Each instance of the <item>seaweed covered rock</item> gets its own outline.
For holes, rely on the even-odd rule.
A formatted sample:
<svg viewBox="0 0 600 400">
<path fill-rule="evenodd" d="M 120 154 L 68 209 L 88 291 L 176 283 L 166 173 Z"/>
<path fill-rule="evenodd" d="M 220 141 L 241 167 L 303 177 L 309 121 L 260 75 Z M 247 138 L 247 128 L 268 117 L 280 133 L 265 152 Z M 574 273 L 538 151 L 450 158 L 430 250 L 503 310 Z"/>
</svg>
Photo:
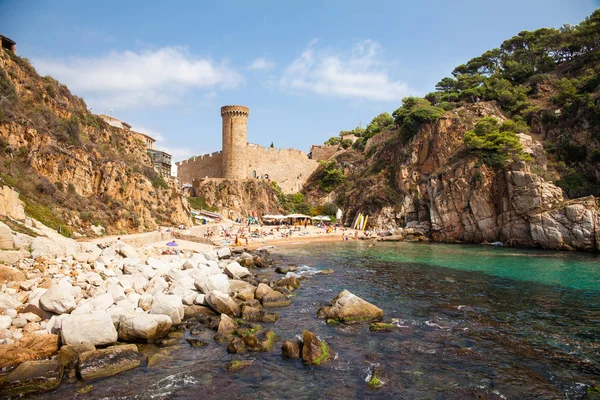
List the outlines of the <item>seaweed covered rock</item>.
<svg viewBox="0 0 600 400">
<path fill-rule="evenodd" d="M 99 350 L 86 352 L 79 356 L 79 374 L 83 380 L 96 379 L 115 375 L 121 372 L 138 367 L 141 363 L 141 358 L 138 352 L 137 346 L 132 343 L 127 345 L 118 345 Z"/>
<path fill-rule="evenodd" d="M 291 304 L 291 300 L 282 293 L 276 290 L 272 290 L 272 291 L 268 293 L 262 297 L 262 303 L 263 307 L 279 307 L 286 306 Z"/>
<path fill-rule="evenodd" d="M 380 321 L 383 317 L 383 310 L 353 294 L 347 290 L 345 290 L 333 299 L 329 307 L 324 307 L 318 311 L 318 316 L 346 323 L 353 323 L 373 321 Z"/>
<path fill-rule="evenodd" d="M 304 330 L 302 336 L 303 345 L 302 346 L 302 358 L 305 364 L 314 365 L 319 365 L 329 360 L 331 356 L 331 352 L 329 347 L 324 341 L 320 341 L 311 331 Z"/>
<path fill-rule="evenodd" d="M 23 363 L 10 373 L 6 379 L 0 385 L 0 393 L 1 397 L 6 398 L 12 396 L 20 396 L 32 393 L 49 391 L 54 389 L 60 385 L 63 375 L 63 366 L 58 360 L 41 360 L 39 361 L 27 361 Z"/>
</svg>

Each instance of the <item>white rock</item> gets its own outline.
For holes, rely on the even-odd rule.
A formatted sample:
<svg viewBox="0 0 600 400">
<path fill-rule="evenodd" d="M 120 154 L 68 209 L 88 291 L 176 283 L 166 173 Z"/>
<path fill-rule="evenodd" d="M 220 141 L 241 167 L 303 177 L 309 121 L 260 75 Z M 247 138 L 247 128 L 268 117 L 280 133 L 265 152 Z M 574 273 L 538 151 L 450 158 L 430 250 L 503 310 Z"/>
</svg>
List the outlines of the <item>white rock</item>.
<svg viewBox="0 0 600 400">
<path fill-rule="evenodd" d="M 0 330 L 7 329 L 11 326 L 12 322 L 12 318 L 10 316 L 4 315 L 0 315 Z"/>
<path fill-rule="evenodd" d="M 172 326 L 172 322 L 169 316 L 161 314 L 131 313 L 121 315 L 119 322 L 119 328 L 118 332 L 120 341 L 149 341 L 166 336 Z"/>
<path fill-rule="evenodd" d="M 84 302 L 70 313 L 74 315 L 81 314 L 86 314 L 94 312 L 102 311 L 106 310 L 113 305 L 113 299 L 110 293 L 105 293 L 97 297 L 89 299 Z"/>
<path fill-rule="evenodd" d="M 154 277 L 150 282 L 146 291 L 150 294 L 154 296 L 155 295 L 163 292 L 167 290 L 169 286 L 167 282 L 161 277 Z"/>
<path fill-rule="evenodd" d="M 27 313 L 20 314 L 20 317 L 24 318 L 29 322 L 37 322 L 41 321 L 41 317 L 39 315 L 29 312 Z"/>
<path fill-rule="evenodd" d="M 120 319 L 121 316 L 132 312 L 133 311 L 129 308 L 125 308 L 120 306 L 114 305 L 107 310 L 107 311 L 110 316 L 112 321 L 115 326 L 118 326 Z"/>
<path fill-rule="evenodd" d="M 147 292 L 142 294 L 138 304 L 144 311 L 146 311 L 150 310 L 152 303 L 153 297 L 149 292 L 148 294 Z"/>
<path fill-rule="evenodd" d="M 52 284 L 50 288 L 39 298 L 40 305 L 43 310 L 59 314 L 70 313 L 76 306 L 76 301 L 73 295 L 73 287 L 67 280 L 62 280 L 57 283 Z"/>
<path fill-rule="evenodd" d="M 4 311 L 4 315 L 7 315 L 14 319 L 15 318 L 17 317 L 18 312 L 14 309 L 7 309 L 5 310 Z"/>
<path fill-rule="evenodd" d="M 85 281 L 93 285 L 99 286 L 103 284 L 103 280 L 100 274 L 99 273 L 90 271 L 91 272 L 88 272 L 84 275 Z"/>
<path fill-rule="evenodd" d="M 154 296 L 152 304 L 150 311 L 151 314 L 159 314 L 168 315 L 171 319 L 174 324 L 179 324 L 183 320 L 184 314 L 184 310 L 182 300 L 179 296 L 171 295 L 164 295 L 160 294 L 155 296 Z"/>
<path fill-rule="evenodd" d="M 62 320 L 61 336 L 63 344 L 78 344 L 87 341 L 97 346 L 101 346 L 113 344 L 117 341 L 118 335 L 110 315 L 106 311 L 89 314 L 79 315 L 71 315 L 65 316 Z"/>
<path fill-rule="evenodd" d="M 20 302 L 11 296 L 7 294 L 0 292 L 0 308 L 9 309 L 15 309 L 22 305 Z"/>
<path fill-rule="evenodd" d="M 203 293 L 207 294 L 215 290 L 219 291 L 223 293 L 228 293 L 230 288 L 230 284 L 227 275 L 220 273 L 221 274 L 210 275 L 201 277 L 195 280 L 195 287 Z"/>
<path fill-rule="evenodd" d="M 131 292 L 127 294 L 127 296 L 126 300 L 130 302 L 132 305 L 137 306 L 141 297 L 141 294 L 133 292 Z"/>
<path fill-rule="evenodd" d="M 143 292 L 148 285 L 148 279 L 143 274 L 137 273 L 132 275 L 124 275 L 119 277 L 121 285 L 127 291 L 126 289 L 130 288 L 134 290 L 139 293 Z"/>
<path fill-rule="evenodd" d="M 12 324 L 10 324 L 16 328 L 22 328 L 27 324 L 27 320 L 25 318 L 19 317 L 12 320 Z"/>
<path fill-rule="evenodd" d="M 230 247 L 222 247 L 218 249 L 217 250 L 217 255 L 220 259 L 224 259 L 232 257 L 231 256 L 231 252 L 229 248 Z"/>
<path fill-rule="evenodd" d="M 250 275 L 250 273 L 248 269 L 244 267 L 241 266 L 238 262 L 234 261 L 230 263 L 225 267 L 224 271 L 227 275 L 233 279 L 240 279 Z"/>
<path fill-rule="evenodd" d="M 40 305 L 40 301 L 39 301 L 42 295 L 47 292 L 48 289 L 44 288 L 37 288 L 32 291 L 30 296 L 29 299 L 28 304 L 31 304 L 41 309 Z"/>
<path fill-rule="evenodd" d="M 119 285 L 111 282 L 108 286 L 107 291 L 112 296 L 113 300 L 114 303 L 119 302 L 118 301 L 126 299 L 126 296 L 122 286 Z"/>
<path fill-rule="evenodd" d="M 195 299 L 194 302 L 194 304 L 199 305 L 208 305 L 205 298 L 205 294 L 198 294 Z"/>
<path fill-rule="evenodd" d="M 216 261 L 219 259 L 218 254 L 216 250 L 212 250 L 204 253 L 204 257 L 208 260 L 212 260 Z"/>
<path fill-rule="evenodd" d="M 136 304 L 132 304 L 129 300 L 125 299 L 126 300 L 120 300 L 116 305 L 125 309 L 129 311 L 134 311 Z"/>
</svg>

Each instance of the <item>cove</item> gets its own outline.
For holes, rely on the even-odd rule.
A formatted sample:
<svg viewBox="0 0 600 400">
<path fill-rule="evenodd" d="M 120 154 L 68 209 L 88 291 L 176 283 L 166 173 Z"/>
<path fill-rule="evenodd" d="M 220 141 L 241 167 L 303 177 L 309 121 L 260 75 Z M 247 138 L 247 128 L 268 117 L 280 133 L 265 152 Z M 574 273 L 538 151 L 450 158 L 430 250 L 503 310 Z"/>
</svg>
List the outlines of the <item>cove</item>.
<svg viewBox="0 0 600 400">
<path fill-rule="evenodd" d="M 580 399 L 600 377 L 600 301 L 598 257 L 592 254 L 582 254 L 458 245 L 383 243 L 369 248 L 367 242 L 341 242 L 277 248 L 274 254 L 282 268 L 294 264 L 305 277 L 290 306 L 278 309 L 280 320 L 266 326 L 276 332 L 280 339 L 273 352 L 232 355 L 212 340 L 213 331 L 196 337 L 210 343 L 204 348 L 190 348 L 182 337 L 180 344 L 160 350 L 165 357 L 155 364 L 102 380 L 90 382 L 92 389 L 76 396 L 83 399 L 156 399 L 233 398 L 256 399 L 268 398 L 299 399 L 399 398 L 416 399 Z M 370 332 L 368 324 L 330 326 L 316 317 L 317 309 L 327 304 L 344 288 L 385 310 L 385 320 L 400 326 L 396 332 Z M 300 335 L 303 329 L 309 329 L 328 343 L 335 357 L 328 363 L 318 366 L 305 366 L 298 360 L 283 359 L 279 350 L 282 341 Z M 71 398 L 82 388 L 75 383 L 64 382 L 58 390 L 34 398 Z M 382 388 L 372 390 L 365 381 L 374 367 L 382 371 Z M 252 366 L 234 373 L 225 371 L 230 360 L 252 360 Z M 334 269 L 333 275 L 313 275 L 317 270 Z"/>
</svg>

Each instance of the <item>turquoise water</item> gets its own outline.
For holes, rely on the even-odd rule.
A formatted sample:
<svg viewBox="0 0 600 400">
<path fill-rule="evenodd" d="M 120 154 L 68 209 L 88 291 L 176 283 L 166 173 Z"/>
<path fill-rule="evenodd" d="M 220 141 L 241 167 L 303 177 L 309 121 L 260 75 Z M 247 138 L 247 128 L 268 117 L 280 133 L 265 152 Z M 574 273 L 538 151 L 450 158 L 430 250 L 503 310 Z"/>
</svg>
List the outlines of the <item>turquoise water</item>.
<svg viewBox="0 0 600 400">
<path fill-rule="evenodd" d="M 472 245 L 466 246 L 438 244 L 397 243 L 393 245 L 378 245 L 373 248 L 358 246 L 352 250 L 364 255 L 375 257 L 381 261 L 421 263 L 433 266 L 444 267 L 464 271 L 476 271 L 499 277 L 556 286 L 565 288 L 578 289 L 594 292 L 600 292 L 600 256 L 592 254 L 534 250 L 523 250 L 480 245 Z"/>
<path fill-rule="evenodd" d="M 209 330 L 195 337 L 211 343 L 203 348 L 190 348 L 183 337 L 178 345 L 158 350 L 145 345 L 141 351 L 164 353 L 164 360 L 153 366 L 145 366 L 103 380 L 91 382 L 66 381 L 58 390 L 33 398 L 122 399 L 219 399 L 226 398 L 259 399 L 471 399 L 581 399 L 589 387 L 600 383 L 600 258 L 592 254 L 523 250 L 478 246 L 407 243 L 379 243 L 373 248 L 366 242 L 351 241 L 277 248 L 274 255 L 280 266 L 303 266 L 308 272 L 332 268 L 333 275 L 313 275 L 303 280 L 291 306 L 275 309 L 281 316 L 276 323 L 263 325 L 275 332 L 280 338 L 275 350 L 267 353 L 228 354 L 225 347 L 212 341 L 214 333 Z M 330 326 L 316 317 L 316 312 L 345 288 L 383 309 L 386 321 L 393 321 L 400 326 L 399 331 L 384 333 L 369 332 L 369 324 Z M 304 366 L 301 361 L 281 358 L 281 341 L 299 336 L 304 329 L 311 330 L 329 344 L 336 357 L 322 366 Z M 375 391 L 364 381 L 374 366 L 382 371 L 383 387 Z M 253 360 L 253 366 L 235 373 L 226 372 L 225 367 L 230 360 Z M 272 269 L 253 271 L 260 277 L 274 277 Z M 78 394 L 76 390 L 87 384 L 94 385 L 92 392 Z"/>
</svg>

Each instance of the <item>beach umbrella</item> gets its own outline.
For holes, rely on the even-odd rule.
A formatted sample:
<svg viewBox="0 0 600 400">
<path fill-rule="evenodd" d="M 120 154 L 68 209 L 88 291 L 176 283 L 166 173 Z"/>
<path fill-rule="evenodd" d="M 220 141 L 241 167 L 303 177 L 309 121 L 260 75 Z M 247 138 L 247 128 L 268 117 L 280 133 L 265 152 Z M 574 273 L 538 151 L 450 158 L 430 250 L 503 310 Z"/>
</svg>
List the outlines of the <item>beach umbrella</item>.
<svg viewBox="0 0 600 400">
<path fill-rule="evenodd" d="M 172 242 L 169 242 L 165 245 L 173 247 L 175 246 L 179 246 L 178 245 L 175 241 L 170 241 Z"/>
<path fill-rule="evenodd" d="M 331 221 L 331 218 L 327 216 L 322 216 L 321 219 L 323 221 Z"/>
</svg>

